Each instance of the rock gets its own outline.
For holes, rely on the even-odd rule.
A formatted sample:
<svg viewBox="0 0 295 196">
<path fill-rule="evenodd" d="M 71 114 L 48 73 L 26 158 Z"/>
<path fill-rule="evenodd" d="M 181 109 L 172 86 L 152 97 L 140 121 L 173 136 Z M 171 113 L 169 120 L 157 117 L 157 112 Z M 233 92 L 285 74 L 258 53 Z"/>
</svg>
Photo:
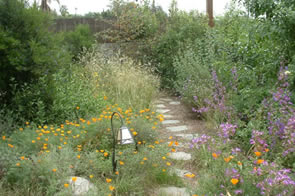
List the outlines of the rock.
<svg viewBox="0 0 295 196">
<path fill-rule="evenodd" d="M 172 101 L 174 102 L 169 102 L 170 105 L 180 105 L 180 102 L 178 102 Z"/>
<path fill-rule="evenodd" d="M 163 194 L 167 196 L 189 196 L 191 195 L 187 192 L 186 188 L 170 187 L 166 187 L 164 188 L 160 188 L 159 190 L 159 194 L 157 195 L 163 195 Z"/>
<path fill-rule="evenodd" d="M 173 118 L 175 118 L 171 115 L 165 114 L 163 115 L 164 119 Z"/>
<path fill-rule="evenodd" d="M 191 139 L 195 138 L 199 136 L 197 134 L 193 135 L 195 134 L 177 134 L 174 136 L 179 137 L 181 137 L 187 140 L 193 140 Z"/>
<path fill-rule="evenodd" d="M 95 189 L 94 185 L 87 180 L 87 179 L 79 177 L 75 177 L 78 179 L 74 182 L 72 179 L 72 177 L 71 176 L 69 180 L 68 180 L 70 185 L 72 189 L 73 195 L 76 196 L 82 196 L 87 194 L 90 190 L 94 191 Z"/>
<path fill-rule="evenodd" d="M 190 160 L 191 158 L 191 154 L 183 152 L 175 152 L 173 153 L 172 153 L 168 156 L 171 158 L 175 160 Z"/>
<path fill-rule="evenodd" d="M 156 112 L 162 114 L 169 112 L 171 110 L 165 109 L 157 109 Z"/>
<path fill-rule="evenodd" d="M 173 100 L 169 98 L 161 98 L 160 101 L 168 102 L 172 102 Z"/>
<path fill-rule="evenodd" d="M 165 128 L 172 132 L 178 132 L 188 130 L 187 126 L 177 126 L 173 127 L 169 127 Z"/>
<path fill-rule="evenodd" d="M 177 176 L 182 177 L 187 177 L 184 175 L 188 175 L 186 174 L 191 175 L 194 173 L 189 172 L 191 171 L 185 170 L 175 168 L 171 171 L 174 172 Z"/>
<path fill-rule="evenodd" d="M 162 124 L 166 125 L 167 124 L 176 124 L 181 122 L 178 120 L 165 120 L 161 122 L 163 123 Z M 165 118 L 165 117 L 164 116 L 164 118 Z"/>
<path fill-rule="evenodd" d="M 156 107 L 159 108 L 166 108 L 166 106 L 162 104 L 157 104 Z"/>
</svg>

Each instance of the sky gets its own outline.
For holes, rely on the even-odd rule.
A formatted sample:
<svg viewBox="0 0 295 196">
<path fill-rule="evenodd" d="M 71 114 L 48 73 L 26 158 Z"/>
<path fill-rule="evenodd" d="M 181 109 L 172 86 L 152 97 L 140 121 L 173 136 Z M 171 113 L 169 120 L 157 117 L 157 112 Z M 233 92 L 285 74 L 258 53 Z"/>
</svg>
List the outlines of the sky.
<svg viewBox="0 0 295 196">
<path fill-rule="evenodd" d="M 60 1 L 60 5 L 66 5 L 70 14 L 75 14 L 84 15 L 85 13 L 92 12 L 100 12 L 107 9 L 110 2 L 109 0 L 58 0 Z M 189 11 L 193 10 L 197 10 L 201 12 L 205 12 L 206 10 L 206 0 L 178 0 L 178 8 L 181 10 Z M 214 11 L 214 15 L 222 15 L 225 11 L 225 7 L 229 4 L 231 0 L 213 0 Z M 155 0 L 156 4 L 156 5 L 160 5 L 166 11 L 168 11 L 169 6 L 172 0 Z M 50 7 L 54 9 L 59 10 L 59 5 L 54 1 L 56 0 L 51 0 L 52 2 Z M 32 2 L 35 0 L 30 0 L 28 1 Z M 37 0 L 37 2 L 41 2 L 41 0 Z M 129 0 L 130 2 L 135 0 Z"/>
</svg>

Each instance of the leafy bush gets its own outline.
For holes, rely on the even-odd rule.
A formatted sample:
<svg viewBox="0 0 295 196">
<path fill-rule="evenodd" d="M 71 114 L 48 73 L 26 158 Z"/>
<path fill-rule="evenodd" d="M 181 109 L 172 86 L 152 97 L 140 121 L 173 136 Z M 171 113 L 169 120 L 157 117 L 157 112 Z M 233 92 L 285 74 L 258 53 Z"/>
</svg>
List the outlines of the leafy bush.
<svg viewBox="0 0 295 196">
<path fill-rule="evenodd" d="M 112 29 L 103 32 L 99 35 L 103 40 L 113 42 L 123 42 L 142 39 L 146 39 L 152 36 L 157 32 L 159 25 L 155 12 L 151 9 L 148 1 L 144 1 L 143 3 L 139 3 L 137 4 L 133 2 L 119 1 L 112 1 L 111 6 L 110 12 L 115 16 L 115 20 L 109 20 L 113 27 Z"/>
<path fill-rule="evenodd" d="M 62 47 L 60 39 L 48 31 L 48 27 L 51 23 L 51 19 L 49 15 L 38 10 L 37 6 L 29 7 L 25 1 L 11 0 L 0 0 L 0 57 L 0 98 L 2 103 L 9 103 L 13 107 L 12 99 L 14 95 L 12 85 L 16 83 L 20 87 L 25 83 L 29 84 L 38 82 L 39 77 L 51 74 L 60 67 L 70 62 L 70 56 Z"/>
<path fill-rule="evenodd" d="M 91 32 L 89 26 L 80 24 L 76 26 L 75 30 L 69 32 L 65 32 L 63 33 L 64 39 L 64 41 L 68 50 L 69 50 L 74 57 L 77 57 L 84 49 L 89 49 L 94 43 L 94 37 Z"/>
<path fill-rule="evenodd" d="M 156 65 L 156 70 L 161 76 L 162 82 L 162 86 L 171 87 L 173 86 L 173 82 L 176 78 L 176 74 L 174 69 L 172 65 L 174 56 L 176 56 L 179 51 L 186 48 L 192 42 L 196 39 L 201 39 L 204 35 L 206 31 L 207 26 L 205 17 L 195 12 L 188 13 L 184 12 L 176 12 L 171 19 L 171 23 L 167 25 L 165 32 L 152 42 L 151 41 L 152 57 L 153 61 Z"/>
</svg>

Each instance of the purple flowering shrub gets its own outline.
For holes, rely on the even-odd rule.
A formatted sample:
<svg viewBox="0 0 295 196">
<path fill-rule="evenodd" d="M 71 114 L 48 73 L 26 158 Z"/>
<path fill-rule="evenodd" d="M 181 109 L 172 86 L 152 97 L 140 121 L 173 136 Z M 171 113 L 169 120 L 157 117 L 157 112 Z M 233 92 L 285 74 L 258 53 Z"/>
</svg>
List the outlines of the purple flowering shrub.
<svg viewBox="0 0 295 196">
<path fill-rule="evenodd" d="M 199 100 L 197 96 L 193 96 L 195 105 L 200 106 L 196 103 L 201 102 L 203 102 L 203 106 L 199 108 L 192 107 L 192 111 L 204 116 L 208 119 L 213 119 L 217 122 L 220 123 L 226 120 L 227 121 L 231 121 L 232 117 L 233 108 L 227 104 L 226 100 L 227 96 L 227 92 L 226 88 L 223 84 L 219 79 L 217 75 L 215 70 L 213 70 L 211 74 L 212 76 L 213 87 L 212 88 L 212 93 L 210 97 L 204 98 L 204 100 Z M 235 75 L 234 79 L 236 77 L 236 71 L 234 71 Z M 236 84 L 235 86 L 234 84 L 235 88 L 236 90 Z"/>
<path fill-rule="evenodd" d="M 270 154 L 276 153 L 271 147 L 271 142 L 268 132 L 264 131 L 252 130 L 251 138 L 247 141 L 252 146 L 248 151 L 244 151 L 237 146 L 237 142 L 235 136 L 238 126 L 227 122 L 228 123 L 221 123 L 215 136 L 209 136 L 204 134 L 199 137 L 193 139 L 191 143 L 191 148 L 193 148 L 195 153 L 195 158 L 198 168 L 205 168 L 199 172 L 199 185 L 195 190 L 195 194 L 230 195 L 268 195 L 287 196 L 295 194 L 295 173 L 290 169 L 284 168 L 280 161 L 271 159 Z M 283 149 L 288 149 L 288 153 L 293 153 L 294 145 L 295 116 L 292 116 L 287 122 L 281 144 Z"/>
</svg>

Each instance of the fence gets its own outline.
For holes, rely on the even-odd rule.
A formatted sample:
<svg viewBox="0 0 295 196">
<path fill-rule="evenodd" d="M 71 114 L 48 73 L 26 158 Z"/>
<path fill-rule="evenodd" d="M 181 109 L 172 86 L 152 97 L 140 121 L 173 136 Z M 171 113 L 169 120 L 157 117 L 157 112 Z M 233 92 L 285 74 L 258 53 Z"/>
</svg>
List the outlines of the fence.
<svg viewBox="0 0 295 196">
<path fill-rule="evenodd" d="M 95 33 L 103 31 L 112 27 L 112 25 L 103 20 L 101 20 L 93 18 L 80 18 L 76 17 L 78 18 L 60 18 L 55 20 L 55 23 L 51 29 L 55 32 L 68 31 L 74 30 L 77 25 L 81 24 L 85 24 L 89 25 L 89 27 L 92 33 Z"/>
</svg>

